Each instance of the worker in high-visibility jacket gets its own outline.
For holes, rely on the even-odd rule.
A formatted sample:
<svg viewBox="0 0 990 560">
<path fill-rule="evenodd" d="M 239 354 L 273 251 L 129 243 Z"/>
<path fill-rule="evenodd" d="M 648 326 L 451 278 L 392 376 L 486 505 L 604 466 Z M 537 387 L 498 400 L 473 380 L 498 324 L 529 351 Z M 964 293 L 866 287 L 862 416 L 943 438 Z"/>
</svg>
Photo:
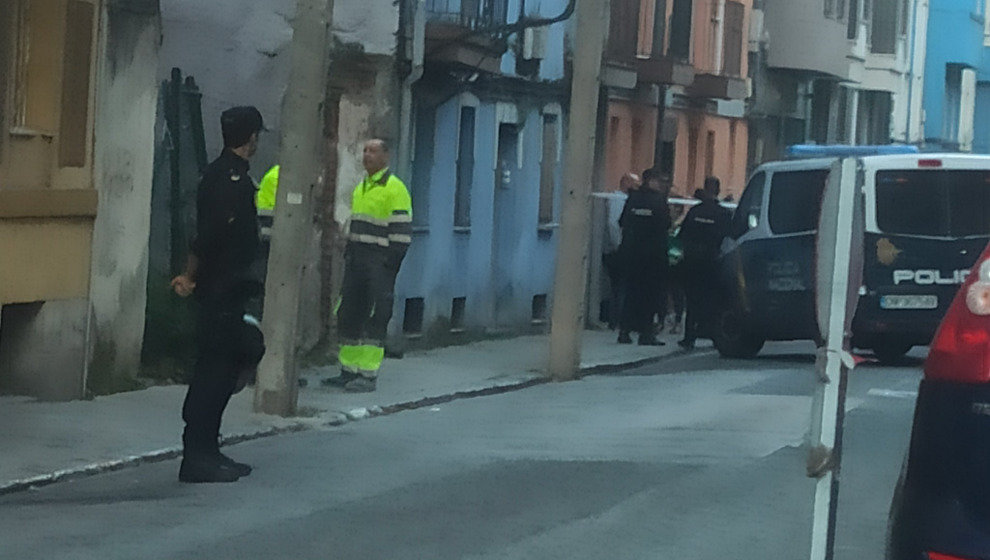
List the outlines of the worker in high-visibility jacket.
<svg viewBox="0 0 990 560">
<path fill-rule="evenodd" d="M 274 210 L 278 186 L 280 166 L 275 165 L 265 174 L 260 183 L 256 196 L 256 206 L 259 211 L 270 211 Z"/>
<path fill-rule="evenodd" d="M 325 384 L 340 387 L 352 392 L 375 391 L 378 373 L 384 358 L 384 341 L 392 314 L 394 284 L 403 259 L 412 240 L 412 212 L 410 195 L 404 183 L 388 170 L 389 150 L 384 140 L 376 139 L 366 142 L 363 152 L 363 164 L 367 173 L 364 179 L 353 191 L 345 257 L 345 269 L 340 302 L 337 311 L 341 375 L 324 380 Z"/>
</svg>

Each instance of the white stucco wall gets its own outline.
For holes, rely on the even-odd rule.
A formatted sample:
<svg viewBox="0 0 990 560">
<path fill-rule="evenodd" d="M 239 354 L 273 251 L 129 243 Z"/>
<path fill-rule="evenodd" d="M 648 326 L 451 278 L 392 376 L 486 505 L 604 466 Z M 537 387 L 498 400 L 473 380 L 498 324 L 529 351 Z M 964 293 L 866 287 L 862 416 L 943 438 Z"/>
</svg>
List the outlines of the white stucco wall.
<svg viewBox="0 0 990 560">
<path fill-rule="evenodd" d="M 94 182 L 99 194 L 98 212 L 94 226 L 90 294 L 92 317 L 90 340 L 92 350 L 90 375 L 136 376 L 139 363 L 144 326 L 154 147 L 153 147 L 157 93 L 155 72 L 160 32 L 157 13 L 142 13 L 126 6 L 116 10 L 111 2 L 104 14 L 101 32 L 95 127 Z M 155 0 L 144 3 L 153 11 Z"/>
</svg>

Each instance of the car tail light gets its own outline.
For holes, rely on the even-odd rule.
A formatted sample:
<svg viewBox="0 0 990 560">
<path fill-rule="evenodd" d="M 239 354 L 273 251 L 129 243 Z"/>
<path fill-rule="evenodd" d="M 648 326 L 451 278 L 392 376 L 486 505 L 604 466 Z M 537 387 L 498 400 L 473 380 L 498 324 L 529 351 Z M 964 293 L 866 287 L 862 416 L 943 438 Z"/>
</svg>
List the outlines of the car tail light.
<svg viewBox="0 0 990 560">
<path fill-rule="evenodd" d="M 973 560 L 975 559 L 961 557 L 945 554 L 933 552 L 927 552 L 927 560 Z"/>
<path fill-rule="evenodd" d="M 943 161 L 939 159 L 920 159 L 918 162 L 918 166 L 922 168 L 941 168 L 943 165 Z"/>
<path fill-rule="evenodd" d="M 990 246 L 984 251 L 973 270 L 964 282 L 952 303 L 935 336 L 925 366 L 925 376 L 930 379 L 966 383 L 990 383 Z"/>
</svg>

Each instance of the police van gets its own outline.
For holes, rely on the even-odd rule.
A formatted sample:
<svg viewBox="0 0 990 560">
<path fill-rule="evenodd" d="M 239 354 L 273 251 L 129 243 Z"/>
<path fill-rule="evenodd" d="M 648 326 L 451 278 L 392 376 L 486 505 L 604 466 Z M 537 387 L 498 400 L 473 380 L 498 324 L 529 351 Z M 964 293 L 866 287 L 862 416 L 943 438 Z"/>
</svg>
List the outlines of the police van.
<svg viewBox="0 0 990 560">
<path fill-rule="evenodd" d="M 754 357 L 768 340 L 817 340 L 819 336 L 815 313 L 814 276 L 815 237 L 822 194 L 832 163 L 840 157 L 857 157 L 860 164 L 859 180 L 865 208 L 865 237 L 863 281 L 852 331 L 854 347 L 872 350 L 882 362 L 894 362 L 916 345 L 927 345 L 970 268 L 990 239 L 990 156 L 951 154 L 921 154 L 912 146 L 851 147 L 847 146 L 792 146 L 792 160 L 763 164 L 752 175 L 733 215 L 730 234 L 722 246 L 721 269 L 724 297 L 710 333 L 720 354 L 727 357 Z"/>
</svg>

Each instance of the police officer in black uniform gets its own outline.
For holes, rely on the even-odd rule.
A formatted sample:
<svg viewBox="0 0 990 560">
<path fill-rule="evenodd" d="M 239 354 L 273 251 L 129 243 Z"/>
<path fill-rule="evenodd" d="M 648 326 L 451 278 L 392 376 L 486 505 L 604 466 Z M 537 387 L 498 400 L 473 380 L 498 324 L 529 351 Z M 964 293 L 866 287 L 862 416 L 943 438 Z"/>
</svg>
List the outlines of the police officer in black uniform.
<svg viewBox="0 0 990 560">
<path fill-rule="evenodd" d="M 255 202 L 255 184 L 248 175 L 249 160 L 257 150 L 259 132 L 264 129 L 261 113 L 255 107 L 234 107 L 221 114 L 221 125 L 225 148 L 221 155 L 207 167 L 198 186 L 197 201 L 197 228 L 185 272 L 172 280 L 172 288 L 183 298 L 194 293 L 197 306 L 197 363 L 182 410 L 185 427 L 183 435 L 183 458 L 178 479 L 183 482 L 232 482 L 252 472 L 250 466 L 233 460 L 220 452 L 218 442 L 222 415 L 244 369 L 256 367 L 264 352 L 257 330 L 243 322 L 247 300 L 260 294 L 261 284 L 253 278 L 250 271 L 259 247 L 259 232 Z"/>
<path fill-rule="evenodd" d="M 668 255 L 670 215 L 666 193 L 669 179 L 660 176 L 654 168 L 644 172 L 642 176 L 643 186 L 630 192 L 621 217 L 622 239 L 618 252 L 625 282 L 625 296 L 620 323 L 619 343 L 628 344 L 632 342 L 630 332 L 637 332 L 639 345 L 663 345 L 655 338 L 653 318 L 660 310 L 668 274 Z"/>
<path fill-rule="evenodd" d="M 703 190 L 698 194 L 702 202 L 690 209 L 684 220 L 679 236 L 683 249 L 682 271 L 687 307 L 684 338 L 678 344 L 686 349 L 693 349 L 696 340 L 710 325 L 718 298 L 718 275 L 717 262 L 722 242 L 730 228 L 731 212 L 719 204 L 720 182 L 717 177 L 707 177 Z"/>
</svg>

